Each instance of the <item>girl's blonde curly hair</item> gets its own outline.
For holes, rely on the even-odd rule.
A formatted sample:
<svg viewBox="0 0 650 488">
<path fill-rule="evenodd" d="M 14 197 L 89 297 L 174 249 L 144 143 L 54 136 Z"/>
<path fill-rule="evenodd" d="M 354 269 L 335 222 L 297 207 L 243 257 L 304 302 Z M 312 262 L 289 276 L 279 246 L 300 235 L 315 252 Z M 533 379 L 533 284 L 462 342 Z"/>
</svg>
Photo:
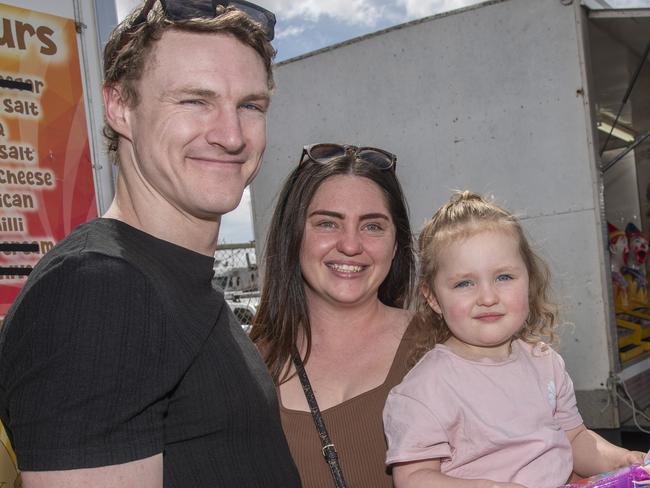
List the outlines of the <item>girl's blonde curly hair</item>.
<svg viewBox="0 0 650 488">
<path fill-rule="evenodd" d="M 419 236 L 418 249 L 420 268 L 417 287 L 419 291 L 415 300 L 416 313 L 413 319 L 419 336 L 410 361 L 414 364 L 426 351 L 433 348 L 436 344 L 444 342 L 452 335 L 443 317 L 439 315 L 431 308 L 423 291 L 434 291 L 433 283 L 439 268 L 439 256 L 445 247 L 486 230 L 498 230 L 511 233 L 518 241 L 519 249 L 529 275 L 529 314 L 522 328 L 514 337 L 533 344 L 543 340 L 553 343 L 556 339 L 554 331 L 558 313 L 558 306 L 550 301 L 550 273 L 547 265 L 532 249 L 517 218 L 506 210 L 485 199 L 479 194 L 467 191 L 459 191 L 454 194 L 446 204 L 436 211 L 432 218 L 426 223 Z"/>
</svg>

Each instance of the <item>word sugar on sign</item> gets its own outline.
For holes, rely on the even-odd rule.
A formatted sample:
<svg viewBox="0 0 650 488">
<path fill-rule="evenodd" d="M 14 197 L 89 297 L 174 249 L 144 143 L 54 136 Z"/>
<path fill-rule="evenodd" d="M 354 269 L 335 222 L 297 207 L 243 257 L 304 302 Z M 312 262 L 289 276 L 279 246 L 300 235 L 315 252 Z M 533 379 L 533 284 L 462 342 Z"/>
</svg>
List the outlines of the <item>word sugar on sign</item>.
<svg viewBox="0 0 650 488">
<path fill-rule="evenodd" d="M 22 287 L 29 272 L 42 256 L 75 227 L 97 215 L 81 73 L 75 20 L 6 4 L 0 1 L 0 320 L 4 315 Z M 19 246 L 28 244 L 35 248 L 30 252 L 4 251 L 2 245 Z M 70 18 L 75 14 L 70 7 Z M 61 5 L 60 0 L 51 4 Z"/>
</svg>

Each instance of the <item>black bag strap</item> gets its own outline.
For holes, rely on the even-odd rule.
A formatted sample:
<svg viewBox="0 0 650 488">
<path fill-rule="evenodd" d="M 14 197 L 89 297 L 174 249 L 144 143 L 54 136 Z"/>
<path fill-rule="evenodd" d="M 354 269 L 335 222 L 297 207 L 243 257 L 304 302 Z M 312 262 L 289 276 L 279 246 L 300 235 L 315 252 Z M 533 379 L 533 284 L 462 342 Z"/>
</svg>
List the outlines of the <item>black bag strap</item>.
<svg viewBox="0 0 650 488">
<path fill-rule="evenodd" d="M 322 444 L 322 453 L 330 468 L 332 476 L 334 480 L 336 488 L 347 488 L 339 462 L 336 449 L 329 436 L 305 369 L 299 353 L 296 352 L 293 357 L 293 361 L 295 366 L 317 430 Z"/>
</svg>

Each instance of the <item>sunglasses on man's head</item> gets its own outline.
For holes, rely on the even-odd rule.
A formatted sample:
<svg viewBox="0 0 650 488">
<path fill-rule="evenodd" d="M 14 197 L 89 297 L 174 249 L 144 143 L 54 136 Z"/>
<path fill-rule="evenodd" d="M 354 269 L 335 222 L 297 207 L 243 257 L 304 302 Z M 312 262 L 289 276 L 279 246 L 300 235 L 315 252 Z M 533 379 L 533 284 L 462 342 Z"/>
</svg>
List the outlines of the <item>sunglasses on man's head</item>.
<svg viewBox="0 0 650 488">
<path fill-rule="evenodd" d="M 246 14 L 250 18 L 261 26 L 269 41 L 273 40 L 274 36 L 274 28 L 276 21 L 275 15 L 271 12 L 253 3 L 243 0 L 147 0 L 140 13 L 131 26 L 134 27 L 146 21 L 147 16 L 153 7 L 156 1 L 160 1 L 163 10 L 167 18 L 174 21 L 187 20 L 193 18 L 212 18 L 217 16 L 216 10 L 218 6 L 232 6 Z"/>
<path fill-rule="evenodd" d="M 304 146 L 299 165 L 308 160 L 321 164 L 325 164 L 337 158 L 345 156 L 357 158 L 371 164 L 379 169 L 386 170 L 392 169 L 394 172 L 397 161 L 396 155 L 382 149 L 371 147 L 360 147 L 349 145 L 342 145 L 331 143 L 318 143 Z"/>
</svg>

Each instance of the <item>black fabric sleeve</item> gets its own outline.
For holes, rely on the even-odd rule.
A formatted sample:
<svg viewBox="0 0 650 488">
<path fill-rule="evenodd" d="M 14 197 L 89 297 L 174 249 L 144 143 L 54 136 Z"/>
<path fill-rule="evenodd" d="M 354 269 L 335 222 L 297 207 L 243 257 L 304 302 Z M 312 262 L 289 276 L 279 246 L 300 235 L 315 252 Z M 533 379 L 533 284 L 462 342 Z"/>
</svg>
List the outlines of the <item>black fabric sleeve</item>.
<svg viewBox="0 0 650 488">
<path fill-rule="evenodd" d="M 163 379 L 166 329 L 161 303 L 145 277 L 122 260 L 91 253 L 81 253 L 54 264 L 23 294 L 8 331 L 0 370 L 2 385 L 7 393 L 10 428 L 20 470 L 33 471 L 84 468 L 122 463 L 151 456 L 163 450 L 163 418 L 166 408 Z"/>
</svg>

